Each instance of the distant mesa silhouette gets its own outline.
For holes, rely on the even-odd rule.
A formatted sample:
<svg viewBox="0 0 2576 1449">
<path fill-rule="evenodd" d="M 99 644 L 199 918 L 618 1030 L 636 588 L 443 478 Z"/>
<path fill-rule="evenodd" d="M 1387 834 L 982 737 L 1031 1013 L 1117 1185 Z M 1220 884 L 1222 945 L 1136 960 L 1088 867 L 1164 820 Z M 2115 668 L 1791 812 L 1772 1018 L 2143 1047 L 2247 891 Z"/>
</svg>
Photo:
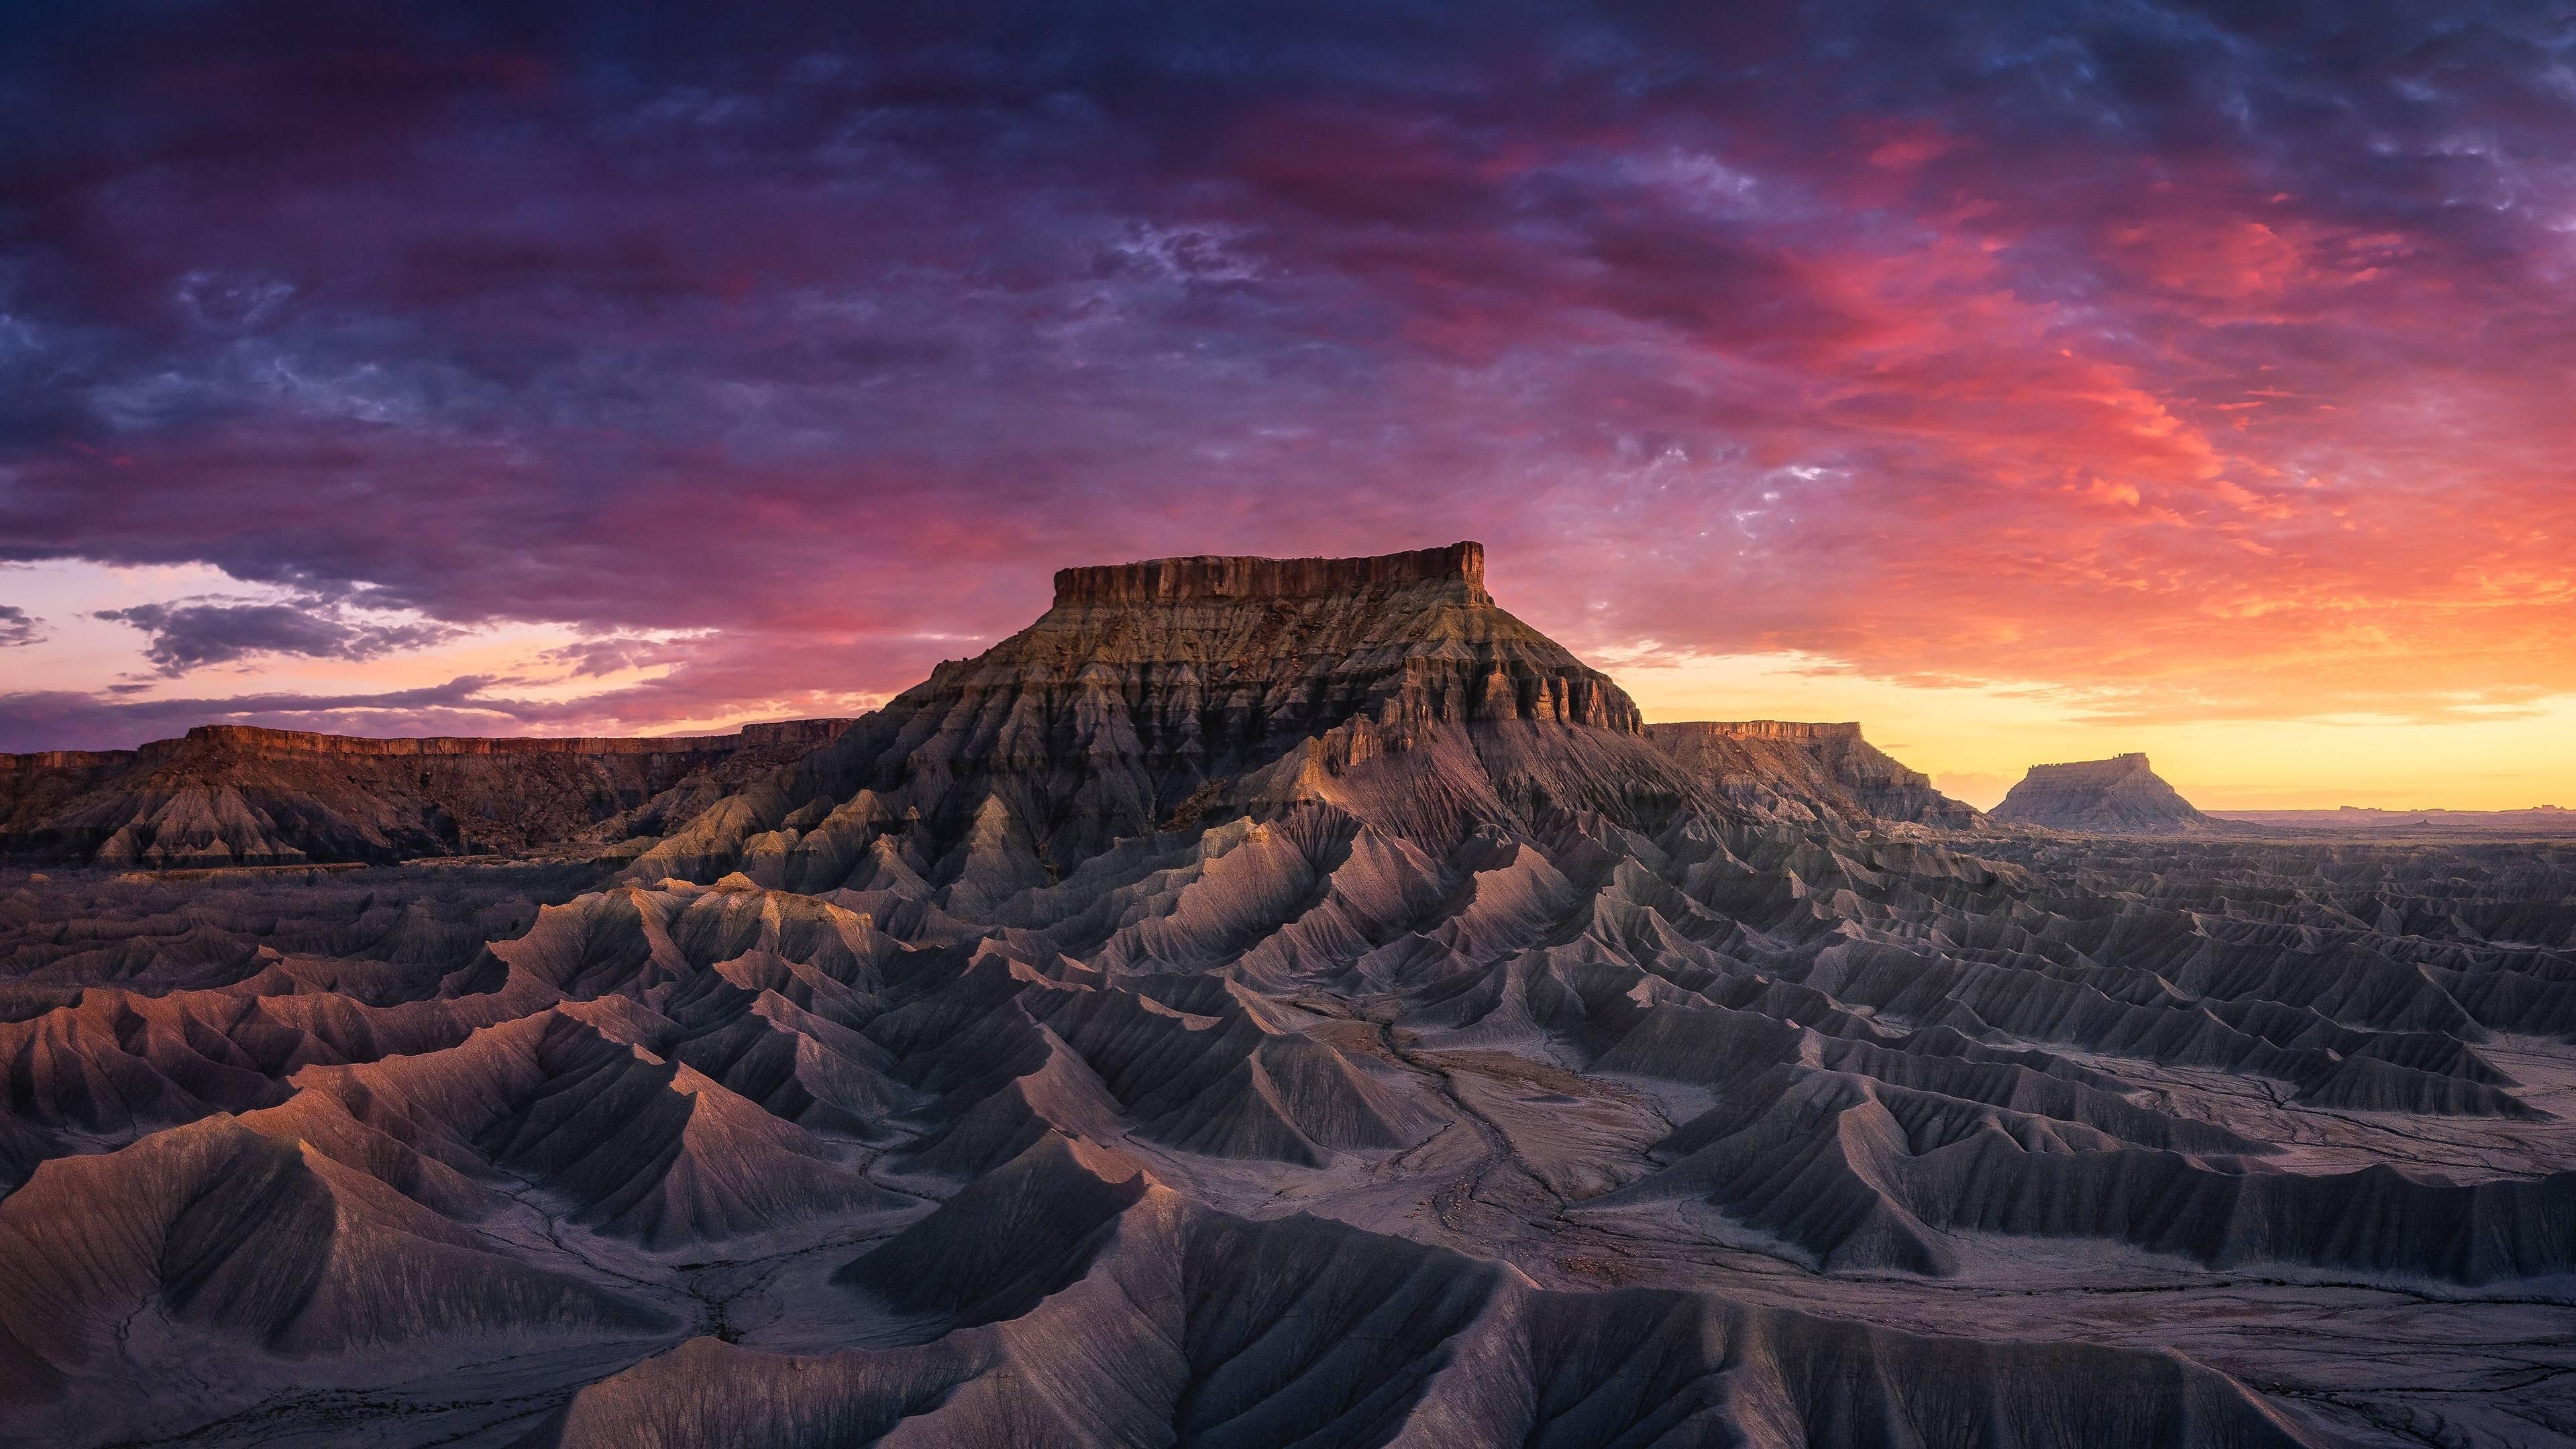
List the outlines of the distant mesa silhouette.
<svg viewBox="0 0 2576 1449">
<path fill-rule="evenodd" d="M 653 737 L 368 738 L 233 725 L 208 725 L 133 749 L 0 755 L 0 859 L 162 869 L 386 862 L 429 856 L 519 852 L 658 835 L 753 778 L 829 742 L 850 720 L 819 719 L 750 725 L 733 734 Z"/>
<path fill-rule="evenodd" d="M 2113 835 L 2156 835 L 2181 834 L 2218 829 L 2222 823 L 2196 809 L 2167 782 L 2153 772 L 2144 753 L 2126 753 L 2107 760 L 2033 766 L 1990 814 L 1998 822 L 2041 826 L 2051 829 Z"/>
</svg>

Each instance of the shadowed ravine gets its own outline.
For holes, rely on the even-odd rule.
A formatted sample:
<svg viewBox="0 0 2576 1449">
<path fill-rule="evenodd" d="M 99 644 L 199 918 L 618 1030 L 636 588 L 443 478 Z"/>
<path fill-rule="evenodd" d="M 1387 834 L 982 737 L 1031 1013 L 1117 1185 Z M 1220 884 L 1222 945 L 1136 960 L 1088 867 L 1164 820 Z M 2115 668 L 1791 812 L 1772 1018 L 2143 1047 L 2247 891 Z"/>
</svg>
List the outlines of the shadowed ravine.
<svg viewBox="0 0 2576 1449">
<path fill-rule="evenodd" d="M 674 821 L 634 808 L 546 856 L 176 879 L 71 867 L 1 874 L 0 1427 L 43 1444 L 919 1445 L 2206 1445 L 2548 1443 L 2575 1433 L 2576 849 L 2564 844 L 2402 844 L 2244 833 L 2119 839 L 1986 821 L 1839 726 L 1645 725 L 1617 685 L 1494 605 L 1469 544 L 1367 560 L 1179 560 L 1065 572 L 1042 620 L 803 752 Z"/>
</svg>

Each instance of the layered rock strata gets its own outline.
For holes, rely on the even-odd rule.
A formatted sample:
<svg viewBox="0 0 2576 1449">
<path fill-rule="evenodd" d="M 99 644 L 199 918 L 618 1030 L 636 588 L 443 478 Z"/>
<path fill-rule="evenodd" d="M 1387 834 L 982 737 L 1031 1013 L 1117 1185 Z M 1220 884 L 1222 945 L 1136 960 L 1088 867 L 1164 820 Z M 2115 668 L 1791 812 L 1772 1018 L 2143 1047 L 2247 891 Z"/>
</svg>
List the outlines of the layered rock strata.
<svg viewBox="0 0 2576 1449">
<path fill-rule="evenodd" d="M 2145 753 L 2127 753 L 2108 760 L 2033 766 L 1991 814 L 1996 821 L 2091 833 L 2122 835 L 2172 834 L 2214 829 L 2220 823 L 2200 812 L 2151 769 Z"/>
<path fill-rule="evenodd" d="M 1980 812 L 1935 790 L 1928 776 L 1907 767 L 1865 741 L 1858 722 L 1819 723 L 1755 720 L 1748 721 L 1659 723 L 1646 727 L 1650 739 L 1728 800 L 1791 815 L 1799 808 L 1856 822 L 1871 820 L 1906 821 L 1946 828 L 1970 828 L 1980 821 Z"/>
</svg>

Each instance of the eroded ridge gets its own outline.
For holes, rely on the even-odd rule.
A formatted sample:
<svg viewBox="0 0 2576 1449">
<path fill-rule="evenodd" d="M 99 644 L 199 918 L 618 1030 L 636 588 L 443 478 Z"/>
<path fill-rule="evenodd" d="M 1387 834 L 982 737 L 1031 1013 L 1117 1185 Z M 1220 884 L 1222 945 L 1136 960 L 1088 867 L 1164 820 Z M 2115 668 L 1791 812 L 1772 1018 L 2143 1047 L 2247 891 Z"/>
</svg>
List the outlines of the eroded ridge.
<svg viewBox="0 0 2576 1449">
<path fill-rule="evenodd" d="M 2122 839 L 1950 830 L 1868 814 L 1829 766 L 1741 789 L 1624 723 L 1615 684 L 1446 578 L 1388 583 L 1378 610 L 1171 596 L 1064 609 L 705 811 L 638 858 L 168 880 L 93 873 L 1 879 L 0 1426 L 23 1442 L 635 1444 L 2381 1444 L 2542 1441 L 2576 1420 L 2564 1325 L 2575 1252 L 2576 847 Z M 1592 686 L 1597 711 L 1530 709 L 1551 681 Z"/>
<path fill-rule="evenodd" d="M 185 869 L 393 862 L 410 858 L 603 846 L 668 829 L 738 787 L 831 741 L 850 721 L 819 719 L 750 725 L 732 734 L 664 737 L 366 738 L 240 726 L 204 726 L 133 750 L 0 755 L 0 863 Z"/>
</svg>

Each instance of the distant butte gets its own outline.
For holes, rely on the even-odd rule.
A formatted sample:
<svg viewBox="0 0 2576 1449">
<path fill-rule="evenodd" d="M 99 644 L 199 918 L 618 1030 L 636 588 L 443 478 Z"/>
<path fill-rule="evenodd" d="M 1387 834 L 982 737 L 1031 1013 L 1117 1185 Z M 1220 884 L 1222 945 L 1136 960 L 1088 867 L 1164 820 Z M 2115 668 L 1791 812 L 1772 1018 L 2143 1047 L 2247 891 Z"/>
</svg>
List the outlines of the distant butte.
<svg viewBox="0 0 2576 1449">
<path fill-rule="evenodd" d="M 2153 772 L 2144 753 L 2126 753 L 2108 760 L 2033 766 L 1991 814 L 1996 821 L 2099 834 L 2134 835 L 2180 834 L 2221 828 L 2221 823 L 2197 810 L 2168 783 Z"/>
</svg>

